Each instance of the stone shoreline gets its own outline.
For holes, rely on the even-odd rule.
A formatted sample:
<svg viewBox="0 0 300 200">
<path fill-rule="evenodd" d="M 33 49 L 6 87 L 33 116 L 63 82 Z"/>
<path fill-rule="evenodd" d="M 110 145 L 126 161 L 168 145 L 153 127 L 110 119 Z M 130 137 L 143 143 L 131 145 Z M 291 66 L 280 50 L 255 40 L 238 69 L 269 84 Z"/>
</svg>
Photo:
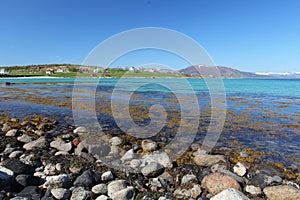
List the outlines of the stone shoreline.
<svg viewBox="0 0 300 200">
<path fill-rule="evenodd" d="M 171 160 L 170 155 L 160 150 L 160 144 L 154 141 L 146 139 L 139 141 L 132 140 L 126 136 L 101 135 L 96 145 L 84 136 L 90 132 L 84 127 L 77 127 L 62 125 L 54 119 L 49 119 L 39 116 L 31 116 L 26 119 L 20 120 L 16 118 L 5 118 L 0 121 L 0 156 L 1 160 L 0 167 L 0 199 L 70 199 L 74 200 L 89 199 L 103 200 L 108 199 L 118 200 L 137 199 L 151 200 L 156 199 L 162 200 L 171 199 L 210 199 L 214 200 L 223 199 L 300 199 L 300 192 L 299 188 L 300 180 L 299 173 L 275 163 L 270 164 L 265 163 L 254 157 L 255 152 L 247 151 L 232 153 L 225 149 L 219 149 L 209 152 L 201 149 L 199 144 L 192 144 L 187 153 L 177 160 Z M 64 126 L 63 131 L 57 128 Z"/>
</svg>

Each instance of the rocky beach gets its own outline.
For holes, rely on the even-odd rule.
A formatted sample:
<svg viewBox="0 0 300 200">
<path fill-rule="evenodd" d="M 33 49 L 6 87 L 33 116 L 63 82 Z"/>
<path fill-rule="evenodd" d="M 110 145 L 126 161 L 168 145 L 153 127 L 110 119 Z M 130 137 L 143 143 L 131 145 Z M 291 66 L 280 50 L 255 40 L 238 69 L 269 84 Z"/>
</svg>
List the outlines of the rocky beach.
<svg viewBox="0 0 300 200">
<path fill-rule="evenodd" d="M 207 152 L 201 148 L 200 144 L 193 143 L 185 154 L 177 160 L 172 160 L 170 155 L 166 152 L 159 151 L 163 145 L 159 142 L 147 139 L 133 140 L 125 135 L 116 136 L 108 133 L 102 136 L 99 140 L 105 142 L 94 145 L 88 142 L 88 138 L 81 136 L 85 134 L 90 134 L 87 128 L 62 123 L 57 119 L 34 115 L 21 119 L 3 116 L 0 122 L 0 135 L 1 139 L 0 148 L 1 163 L 0 168 L 0 199 L 70 199 L 75 200 L 92 199 L 103 200 L 107 199 L 118 200 L 141 199 L 148 200 L 157 199 L 161 200 L 172 199 L 210 199 L 214 200 L 239 199 L 265 199 L 276 200 L 283 199 L 296 200 L 300 199 L 300 176 L 296 169 L 287 168 L 279 163 L 262 162 L 261 153 L 246 149 L 239 152 L 233 152 L 227 148 L 215 148 L 211 152 Z"/>
</svg>

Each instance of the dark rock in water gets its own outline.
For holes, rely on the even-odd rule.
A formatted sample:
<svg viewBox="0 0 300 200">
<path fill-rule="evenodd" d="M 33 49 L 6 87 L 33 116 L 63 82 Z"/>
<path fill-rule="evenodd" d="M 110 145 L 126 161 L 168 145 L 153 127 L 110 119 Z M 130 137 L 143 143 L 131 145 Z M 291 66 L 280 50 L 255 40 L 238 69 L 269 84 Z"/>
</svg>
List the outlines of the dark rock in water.
<svg viewBox="0 0 300 200">
<path fill-rule="evenodd" d="M 22 162 L 16 159 L 8 159 L 2 162 L 4 163 L 2 165 L 7 168 L 11 170 L 16 174 L 28 174 L 33 172 L 34 170 L 34 168 L 29 165 L 25 164 Z"/>
<path fill-rule="evenodd" d="M 37 177 L 31 175 L 25 174 L 20 174 L 22 175 L 18 175 L 16 178 L 16 182 L 18 183 L 24 187 L 31 185 L 32 186 L 38 186 L 40 183 L 40 179 Z"/>
<path fill-rule="evenodd" d="M 25 187 L 18 195 L 18 196 L 27 197 L 28 199 L 37 200 L 41 199 L 41 198 L 43 195 L 43 191 L 37 186 L 27 186 L 29 187 Z"/>
<path fill-rule="evenodd" d="M 83 174 L 76 178 L 75 183 L 74 181 L 74 186 L 84 186 L 85 188 L 89 188 L 91 187 L 100 181 L 100 176 L 99 174 L 94 172 L 91 170 L 86 170 L 88 171 L 84 171 Z"/>
<path fill-rule="evenodd" d="M 250 182 L 252 184 L 256 186 L 258 186 L 262 188 L 266 188 L 264 187 L 268 186 L 268 175 L 267 175 L 264 173 L 258 173 L 260 174 L 255 175 Z"/>
</svg>

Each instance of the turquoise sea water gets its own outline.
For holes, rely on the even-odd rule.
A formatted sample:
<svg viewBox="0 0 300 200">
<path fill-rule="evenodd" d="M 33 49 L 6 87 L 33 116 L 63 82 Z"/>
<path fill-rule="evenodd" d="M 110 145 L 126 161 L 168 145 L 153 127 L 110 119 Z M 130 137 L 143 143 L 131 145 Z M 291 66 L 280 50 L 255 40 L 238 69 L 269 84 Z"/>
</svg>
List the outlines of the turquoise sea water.
<svg viewBox="0 0 300 200">
<path fill-rule="evenodd" d="M 226 103 L 227 114 L 225 124 L 217 146 L 222 147 L 222 146 L 235 148 L 232 144 L 233 141 L 241 142 L 245 148 L 251 148 L 271 153 L 266 155 L 266 160 L 280 161 L 289 165 L 295 165 L 300 166 L 298 161 L 293 158 L 300 159 L 300 80 L 268 79 L 225 79 L 221 80 L 213 79 L 208 79 L 208 83 L 214 85 L 218 83 L 215 92 L 225 92 L 222 100 Z M 72 96 L 74 84 L 79 86 L 80 94 L 88 101 L 92 92 L 96 93 L 96 104 L 100 106 L 104 102 L 116 99 L 122 103 L 124 97 L 134 89 L 135 98 L 130 99 L 132 105 L 139 105 L 144 103 L 147 106 L 159 104 L 165 107 L 168 112 L 176 112 L 180 107 L 174 95 L 179 94 L 187 98 L 196 95 L 200 109 L 205 111 L 210 109 L 210 92 L 205 81 L 201 79 L 144 79 L 140 78 L 132 79 L 106 79 L 84 78 L 77 79 L 73 78 L 27 78 L 25 79 L 0 79 L 0 94 L 1 98 L 0 107 L 1 112 L 14 116 L 21 117 L 35 113 L 50 116 L 55 116 L 69 121 L 67 122 L 72 124 L 72 112 L 71 108 L 72 100 Z M 116 126 L 113 118 L 106 113 L 99 112 L 99 121 L 107 126 Z M 114 90 L 121 91 L 118 96 L 110 96 Z M 200 133 L 198 138 L 200 143 L 203 137 Z M 6 82 L 15 83 L 9 85 L 5 84 Z M 164 131 L 173 132 L 169 128 Z M 200 123 L 200 127 L 205 125 Z"/>
</svg>

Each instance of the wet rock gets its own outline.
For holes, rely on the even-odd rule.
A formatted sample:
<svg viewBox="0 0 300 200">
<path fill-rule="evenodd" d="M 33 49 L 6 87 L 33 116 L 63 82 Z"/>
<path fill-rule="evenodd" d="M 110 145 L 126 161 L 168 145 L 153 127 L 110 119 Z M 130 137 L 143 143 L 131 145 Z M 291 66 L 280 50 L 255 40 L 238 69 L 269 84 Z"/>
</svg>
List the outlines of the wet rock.
<svg viewBox="0 0 300 200">
<path fill-rule="evenodd" d="M 11 170 L 2 166 L 0 166 L 0 188 L 2 188 L 9 187 L 11 184 L 13 180 L 14 176 L 14 172 Z"/>
<path fill-rule="evenodd" d="M 41 199 L 41 198 L 43 195 L 43 191 L 37 186 L 27 186 L 29 187 L 25 187 L 19 194 L 18 192 L 18 196 L 25 197 L 26 197 L 33 200 L 37 200 Z"/>
<path fill-rule="evenodd" d="M 128 187 L 119 191 L 118 191 L 111 196 L 112 200 L 133 200 L 135 196 L 135 189 L 131 186 L 129 187 Z"/>
<path fill-rule="evenodd" d="M 150 140 L 146 139 L 148 140 L 143 140 L 141 144 L 143 151 L 147 151 L 149 152 L 157 150 L 157 143 L 151 140 Z"/>
<path fill-rule="evenodd" d="M 254 195 L 258 195 L 262 193 L 261 189 L 262 188 L 251 185 L 246 185 L 245 190 L 247 193 Z"/>
<path fill-rule="evenodd" d="M 3 123 L 2 131 L 5 133 L 9 131 L 10 129 L 11 131 L 11 127 L 6 123 L 4 125 Z"/>
<path fill-rule="evenodd" d="M 229 188 L 233 188 L 239 190 L 241 190 L 241 188 L 239 184 L 235 179 L 230 176 L 220 173 L 216 172 L 208 175 L 204 177 L 201 183 L 201 186 L 207 190 L 208 190 L 208 192 L 212 194 L 216 194 L 220 192 Z"/>
<path fill-rule="evenodd" d="M 300 190 L 295 188 L 291 186 L 285 185 L 281 185 L 279 186 L 272 186 L 264 188 L 263 191 L 266 196 L 269 200 L 277 200 L 281 199 L 286 200 L 299 200 L 300 198 Z"/>
<path fill-rule="evenodd" d="M 51 147 L 56 149 L 60 151 L 67 152 L 68 152 L 72 149 L 72 145 L 71 142 L 66 143 L 62 140 L 61 139 L 57 139 L 57 140 L 52 141 L 50 144 Z"/>
<path fill-rule="evenodd" d="M 28 135 L 24 134 L 22 135 L 17 138 L 18 141 L 24 143 L 28 143 L 32 141 L 32 137 L 31 137 Z"/>
<path fill-rule="evenodd" d="M 122 155 L 121 161 L 124 162 L 131 160 L 135 158 L 135 154 L 133 149 L 128 150 L 123 156 Z"/>
<path fill-rule="evenodd" d="M 93 186 L 91 191 L 95 194 L 106 194 L 107 192 L 107 185 L 102 183 L 103 184 L 100 184 Z"/>
<path fill-rule="evenodd" d="M 68 199 L 70 196 L 70 191 L 68 189 L 62 188 L 55 188 L 51 190 L 51 193 L 55 198 L 60 200 L 61 199 Z"/>
<path fill-rule="evenodd" d="M 209 167 L 217 163 L 221 162 L 226 163 L 225 159 L 223 155 L 213 155 L 203 154 L 199 154 L 195 156 L 194 159 L 195 164 L 196 164 L 200 166 Z"/>
<path fill-rule="evenodd" d="M 100 196 L 95 199 L 98 200 L 108 200 L 110 198 L 104 195 L 100 195 Z"/>
<path fill-rule="evenodd" d="M 88 141 L 83 141 L 84 148 L 85 147 L 88 151 L 88 153 L 92 155 L 95 158 L 99 160 L 104 157 L 108 155 L 110 152 L 110 146 L 107 142 L 100 140 L 96 142 L 98 143 L 93 144 L 86 142 Z M 83 153 L 83 151 L 81 154 L 82 157 Z"/>
<path fill-rule="evenodd" d="M 250 200 L 249 198 L 239 191 L 233 188 L 229 188 L 229 189 L 224 190 L 211 198 L 209 199 L 212 200 Z"/>
<path fill-rule="evenodd" d="M 17 150 L 18 151 L 14 151 L 10 153 L 9 158 L 13 159 L 18 157 L 22 155 L 23 153 L 23 151 Z"/>
<path fill-rule="evenodd" d="M 104 181 L 110 181 L 114 179 L 114 176 L 112 172 L 110 171 L 106 171 L 108 172 L 104 172 L 101 176 L 101 180 Z"/>
<path fill-rule="evenodd" d="M 184 176 L 183 176 L 181 181 L 181 185 L 188 185 L 192 183 L 197 183 L 197 181 L 198 181 L 196 176 L 192 174 L 188 174 Z"/>
<path fill-rule="evenodd" d="M 172 162 L 167 153 L 163 152 L 161 153 L 155 153 L 143 155 L 142 160 L 141 159 L 142 165 L 140 166 L 144 166 L 148 163 L 154 162 L 158 163 L 162 165 L 166 168 L 167 168 L 171 169 L 173 166 Z"/>
<path fill-rule="evenodd" d="M 82 175 L 78 176 L 75 181 L 74 184 L 74 186 L 82 186 L 86 188 L 89 188 L 94 185 L 100 181 L 100 177 L 99 174 L 96 173 L 91 170 L 87 170 L 83 172 Z"/>
<path fill-rule="evenodd" d="M 110 144 L 114 146 L 121 145 L 123 143 L 123 139 L 119 137 L 112 137 L 109 142 L 112 143 Z"/>
<path fill-rule="evenodd" d="M 182 189 L 180 188 L 175 190 L 173 194 L 177 199 L 189 199 L 191 198 L 196 199 L 199 195 L 200 197 L 200 195 L 202 191 L 200 185 L 196 184 L 192 187 L 194 188 L 188 189 Z"/>
<path fill-rule="evenodd" d="M 67 188 L 69 186 L 71 182 L 70 177 L 66 174 L 59 174 L 61 175 L 50 176 L 46 177 L 46 182 L 41 186 L 46 189 L 59 188 Z"/>
<path fill-rule="evenodd" d="M 28 174 L 34 171 L 34 168 L 32 166 L 25 164 L 22 162 L 16 159 L 8 159 L 4 161 L 3 161 L 2 165 L 7 168 L 13 171 L 15 175 L 16 174 Z"/>
<path fill-rule="evenodd" d="M 276 175 L 275 176 L 271 177 L 273 176 L 268 176 L 266 180 L 267 184 L 269 185 L 273 183 L 282 183 L 282 178 Z"/>
<path fill-rule="evenodd" d="M 233 168 L 234 173 L 235 173 L 240 176 L 241 176 L 241 177 L 245 175 L 247 170 L 246 169 L 246 168 L 242 163 L 238 162 Z"/>
<path fill-rule="evenodd" d="M 72 194 L 70 199 L 73 200 L 86 200 L 91 198 L 91 192 L 90 192 L 86 190 L 82 187 L 77 187 L 73 189 Z"/>
<path fill-rule="evenodd" d="M 153 162 L 150 163 L 143 167 L 141 171 L 144 176 L 151 177 L 156 177 L 161 174 L 162 174 L 164 170 L 164 166 L 159 163 Z"/>
<path fill-rule="evenodd" d="M 88 131 L 85 127 L 80 126 L 82 127 L 79 127 L 73 130 L 73 133 L 78 134 L 80 136 L 89 132 Z"/>
<path fill-rule="evenodd" d="M 32 141 L 24 145 L 23 148 L 27 150 L 31 150 L 35 148 L 46 148 L 48 145 L 48 143 L 45 137 L 40 137 L 39 139 Z"/>
<path fill-rule="evenodd" d="M 39 178 L 32 175 L 25 174 L 21 174 L 17 176 L 16 177 L 15 179 L 17 183 L 24 187 L 31 186 L 29 185 L 34 186 L 38 186 L 40 184 L 40 180 Z"/>
<path fill-rule="evenodd" d="M 245 158 L 249 156 L 247 153 L 242 151 L 242 152 L 239 153 L 240 156 Z"/>
<path fill-rule="evenodd" d="M 16 129 L 12 129 L 8 131 L 7 131 L 5 135 L 8 137 L 16 137 L 18 133 L 18 130 Z"/>
<path fill-rule="evenodd" d="M 268 178 L 269 176 L 263 173 L 257 173 L 259 174 L 254 175 L 250 182 L 252 184 L 258 186 L 262 188 L 265 188 L 268 184 Z"/>
<path fill-rule="evenodd" d="M 125 180 L 115 180 L 117 181 L 112 181 L 112 182 L 108 184 L 107 188 L 108 192 L 108 196 L 111 197 L 117 192 L 123 190 L 121 189 L 125 189 L 127 186 L 127 184 Z"/>
</svg>

